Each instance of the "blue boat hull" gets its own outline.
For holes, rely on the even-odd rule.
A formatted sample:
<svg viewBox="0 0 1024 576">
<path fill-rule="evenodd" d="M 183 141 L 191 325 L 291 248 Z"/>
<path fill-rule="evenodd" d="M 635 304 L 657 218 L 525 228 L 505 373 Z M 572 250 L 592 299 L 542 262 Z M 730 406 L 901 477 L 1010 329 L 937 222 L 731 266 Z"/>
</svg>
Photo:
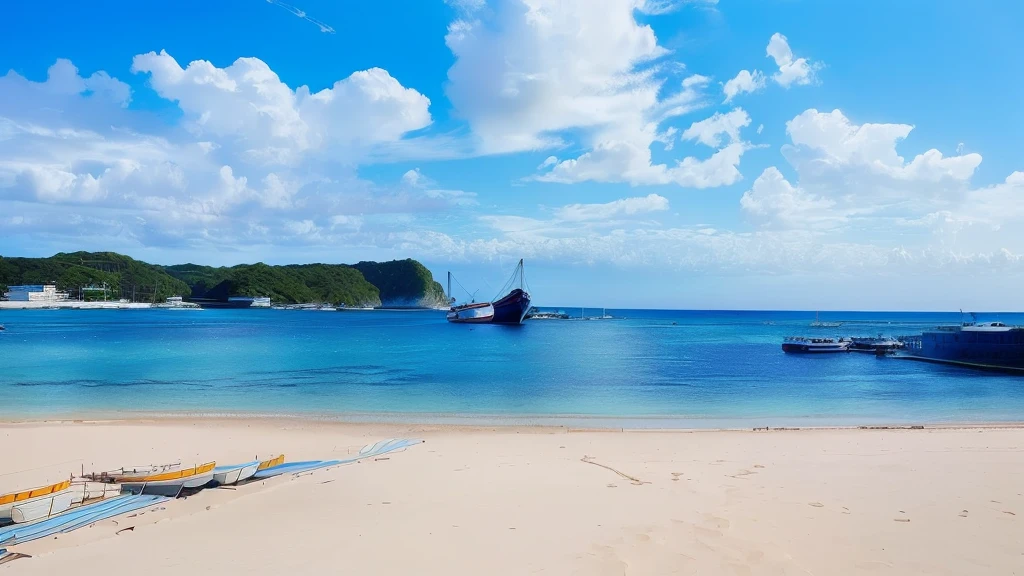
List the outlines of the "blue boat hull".
<svg viewBox="0 0 1024 576">
<path fill-rule="evenodd" d="M 490 322 L 497 324 L 521 324 L 526 314 L 530 307 L 530 294 L 523 290 L 518 288 L 513 290 L 506 296 L 492 303 L 494 311 L 493 319 Z"/>
<path fill-rule="evenodd" d="M 919 340 L 911 343 L 908 353 L 912 358 L 934 362 L 956 364 L 970 367 L 1003 370 L 1024 371 L 1024 330 L 1012 330 L 995 332 L 971 331 L 940 331 L 923 333 Z"/>
</svg>

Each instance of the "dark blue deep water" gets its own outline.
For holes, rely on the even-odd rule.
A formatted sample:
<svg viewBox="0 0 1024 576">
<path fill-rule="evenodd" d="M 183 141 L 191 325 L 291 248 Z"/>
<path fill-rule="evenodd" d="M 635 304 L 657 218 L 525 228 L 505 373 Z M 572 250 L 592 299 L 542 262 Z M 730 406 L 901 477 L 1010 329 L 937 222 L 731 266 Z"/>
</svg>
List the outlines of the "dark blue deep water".
<svg viewBox="0 0 1024 576">
<path fill-rule="evenodd" d="M 1024 421 L 1024 378 L 865 355 L 790 356 L 780 352 L 781 339 L 788 335 L 913 335 L 925 327 L 960 322 L 959 314 L 831 312 L 821 320 L 843 320 L 841 329 L 811 329 L 811 312 L 757 312 L 608 310 L 609 314 L 625 319 L 584 321 L 531 321 L 521 327 L 450 325 L 441 312 L 224 310 L 184 311 L 154 310 L 112 311 L 0 311 L 0 320 L 8 329 L 0 334 L 0 418 L 152 412 L 296 414 L 335 418 L 413 421 L 500 421 L 639 426 L 733 426 Z M 1024 314 L 989 314 L 978 319 L 1024 324 Z"/>
</svg>

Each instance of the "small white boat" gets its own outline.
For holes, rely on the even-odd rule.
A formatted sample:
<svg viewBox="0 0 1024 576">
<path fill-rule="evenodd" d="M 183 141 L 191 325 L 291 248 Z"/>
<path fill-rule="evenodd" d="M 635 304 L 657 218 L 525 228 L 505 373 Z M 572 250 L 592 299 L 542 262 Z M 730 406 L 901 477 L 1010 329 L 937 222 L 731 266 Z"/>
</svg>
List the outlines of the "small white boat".
<svg viewBox="0 0 1024 576">
<path fill-rule="evenodd" d="M 213 482 L 217 485 L 233 485 L 251 478 L 259 470 L 284 463 L 284 454 L 274 458 L 263 460 L 255 460 L 248 463 L 215 467 L 213 471 Z"/>
<path fill-rule="evenodd" d="M 15 523 L 32 522 L 66 510 L 73 504 L 73 493 L 70 489 L 71 480 L 66 481 L 19 492 L 0 495 L 0 520 L 9 520 Z"/>
<path fill-rule="evenodd" d="M 488 323 L 492 321 L 494 316 L 494 309 L 491 303 L 486 302 L 482 303 L 476 303 L 454 306 L 447 312 L 446 318 L 449 322 L 458 323 Z"/>
<path fill-rule="evenodd" d="M 173 464 L 145 469 L 141 471 L 137 469 L 116 471 L 90 475 L 88 479 L 116 483 L 125 492 L 135 494 L 157 495 L 173 497 L 177 497 L 183 490 L 200 487 L 210 482 L 213 478 L 213 471 L 216 466 L 215 461 L 189 468 L 181 469 L 179 464 Z"/>
<path fill-rule="evenodd" d="M 787 353 L 809 354 L 822 353 L 832 353 L 849 352 L 852 341 L 845 339 L 819 338 L 791 337 L 786 337 L 782 345 L 782 350 Z"/>
<path fill-rule="evenodd" d="M 820 321 L 819 314 L 820 313 L 816 312 L 816 316 L 814 321 L 809 324 L 810 327 L 815 328 L 834 328 L 843 326 L 841 322 L 836 322 Z"/>
</svg>

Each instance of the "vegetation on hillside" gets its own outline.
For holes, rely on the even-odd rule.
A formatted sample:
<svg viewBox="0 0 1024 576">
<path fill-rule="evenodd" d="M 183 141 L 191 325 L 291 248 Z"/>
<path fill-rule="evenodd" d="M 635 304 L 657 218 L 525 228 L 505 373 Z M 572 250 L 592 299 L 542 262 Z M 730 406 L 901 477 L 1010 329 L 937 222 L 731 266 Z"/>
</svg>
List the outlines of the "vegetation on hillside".
<svg viewBox="0 0 1024 576">
<path fill-rule="evenodd" d="M 388 262 L 361 262 L 353 266 L 340 264 L 318 264 L 274 266 L 261 263 L 222 267 L 187 264 L 168 266 L 151 265 L 113 252 L 78 252 L 69 254 L 61 253 L 48 258 L 0 258 L 0 289 L 10 285 L 56 283 L 59 290 L 69 292 L 76 298 L 82 295 L 87 299 L 104 299 L 103 291 L 90 291 L 84 287 L 107 285 L 107 299 L 123 298 L 145 302 L 158 302 L 175 295 L 196 299 L 224 300 L 232 296 L 266 296 L 276 303 L 328 303 L 353 307 L 376 306 L 437 306 L 445 304 L 444 290 L 421 263 L 411 259 Z"/>
<path fill-rule="evenodd" d="M 347 306 L 380 306 L 379 290 L 370 283 L 355 269 L 342 265 L 329 265 L 321 264 L 274 266 L 258 263 L 256 264 L 216 268 L 189 264 L 165 267 L 168 273 L 187 282 L 191 287 L 191 297 L 222 300 L 232 296 L 268 296 L 275 303 L 318 303 L 343 304 Z"/>
<path fill-rule="evenodd" d="M 173 295 L 187 294 L 190 288 L 183 282 L 165 273 L 161 267 L 145 263 L 120 254 L 109 252 L 75 252 L 71 253 L 60 253 L 48 258 L 36 258 L 0 257 L 0 289 L 6 292 L 7 286 L 15 285 L 55 283 L 60 291 L 67 291 L 75 298 L 82 298 L 87 300 L 124 299 L 146 302 L 159 302 Z"/>
<path fill-rule="evenodd" d="M 385 306 L 408 306 L 431 307 L 446 306 L 447 300 L 443 287 L 433 279 L 431 272 L 418 261 L 410 259 L 385 262 L 359 262 L 352 267 L 359 270 L 366 279 L 380 290 L 380 298 Z"/>
</svg>

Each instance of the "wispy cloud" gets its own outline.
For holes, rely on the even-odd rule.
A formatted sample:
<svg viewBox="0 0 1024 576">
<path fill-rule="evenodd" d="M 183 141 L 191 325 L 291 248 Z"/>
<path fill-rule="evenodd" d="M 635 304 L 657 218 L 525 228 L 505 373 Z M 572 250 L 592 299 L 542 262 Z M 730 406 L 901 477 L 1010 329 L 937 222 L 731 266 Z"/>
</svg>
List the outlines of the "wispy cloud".
<svg viewBox="0 0 1024 576">
<path fill-rule="evenodd" d="M 310 16 L 304 11 L 296 7 L 278 0 L 265 0 L 271 4 L 276 5 L 286 10 L 294 15 L 311 23 L 319 27 L 320 31 L 325 33 L 334 34 L 336 29 L 324 22 Z"/>
</svg>

